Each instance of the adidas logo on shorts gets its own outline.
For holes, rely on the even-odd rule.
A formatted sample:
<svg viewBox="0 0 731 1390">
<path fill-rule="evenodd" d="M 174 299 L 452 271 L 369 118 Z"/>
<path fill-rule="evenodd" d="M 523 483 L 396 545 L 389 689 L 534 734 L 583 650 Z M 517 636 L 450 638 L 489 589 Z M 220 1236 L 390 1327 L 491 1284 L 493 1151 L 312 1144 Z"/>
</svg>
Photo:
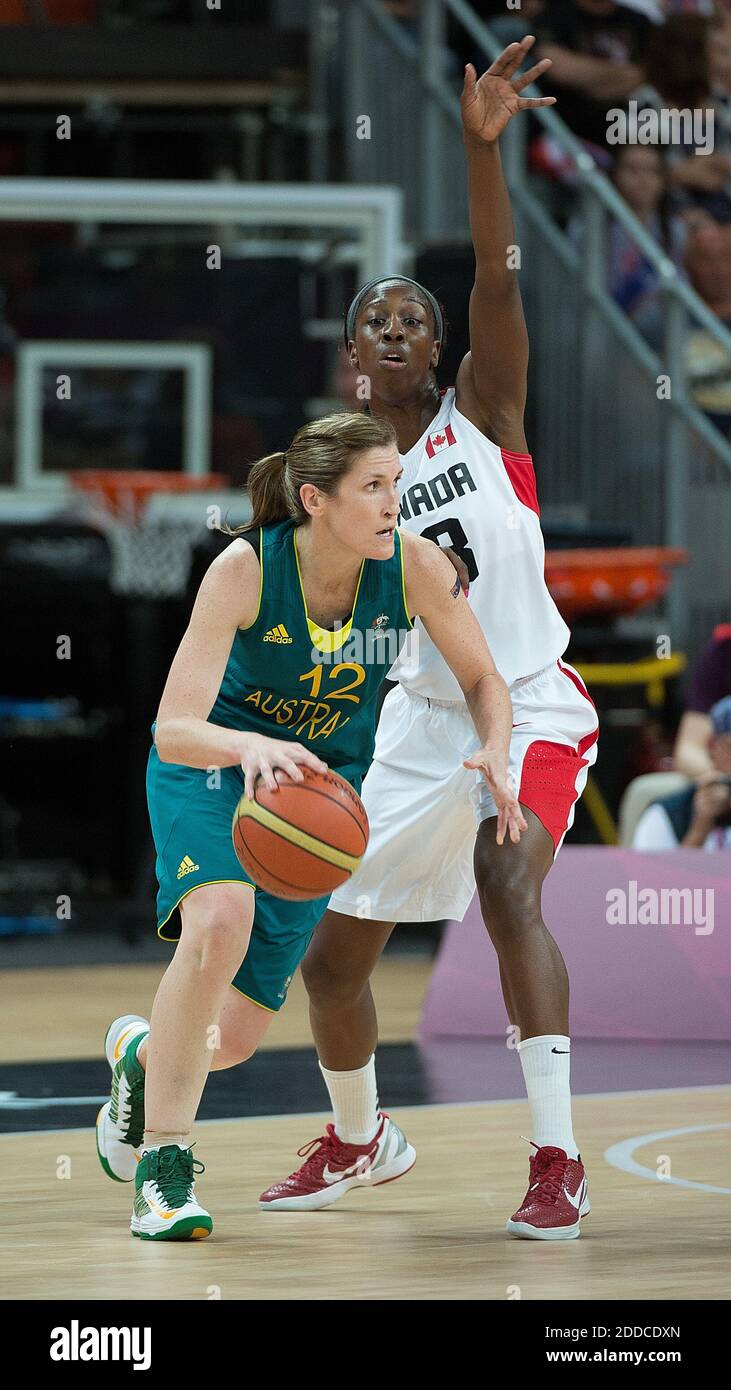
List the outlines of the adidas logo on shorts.
<svg viewBox="0 0 731 1390">
<path fill-rule="evenodd" d="M 177 872 L 177 879 L 179 880 L 187 874 L 199 870 L 200 866 L 191 859 L 187 854 L 182 861 Z"/>
<path fill-rule="evenodd" d="M 263 638 L 263 642 L 273 642 L 283 644 L 290 644 L 294 641 L 289 635 L 284 625 L 280 623 L 268 631 Z"/>
</svg>

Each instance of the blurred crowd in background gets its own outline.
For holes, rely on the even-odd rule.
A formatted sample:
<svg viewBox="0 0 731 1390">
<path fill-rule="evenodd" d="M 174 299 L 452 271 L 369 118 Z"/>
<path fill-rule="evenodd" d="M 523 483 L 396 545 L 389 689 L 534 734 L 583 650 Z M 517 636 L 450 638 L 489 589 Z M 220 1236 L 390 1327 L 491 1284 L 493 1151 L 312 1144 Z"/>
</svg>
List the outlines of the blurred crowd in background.
<svg viewBox="0 0 731 1390">
<path fill-rule="evenodd" d="M 0 0 L 0 177 L 342 183 L 348 178 L 340 64 L 335 43 L 329 49 L 323 172 L 312 175 L 306 0 L 224 0 L 218 12 L 198 0 Z M 341 306 L 300 247 L 262 228 L 219 227 L 26 221 L 3 222 L 0 240 L 0 487 L 14 482 L 16 348 L 37 338 L 206 343 L 212 354 L 211 468 L 239 489 L 253 460 L 291 437 L 306 416 L 334 403 L 357 408 L 352 374 L 339 344 L 306 332 L 308 321 L 336 322 Z M 496 0 L 474 0 L 473 7 L 504 45 L 535 33 L 534 58 L 551 57 L 553 66 L 540 89 L 557 97 L 557 111 L 613 183 L 619 195 L 714 314 L 731 327 L 731 0 L 524 0 L 518 9 Z M 627 707 L 640 732 L 633 742 L 629 723 L 616 723 L 616 764 L 605 754 L 612 810 L 628 784 L 646 774 L 673 773 L 681 784 L 655 801 L 636 829 L 643 849 L 731 844 L 731 622 L 691 634 L 696 662 L 682 706 L 674 693 L 663 715 Z M 75 373 L 73 401 L 57 402 L 52 371 L 44 375 L 43 468 L 181 468 L 182 382 L 176 372 L 95 369 Z M 95 667 L 79 697 L 85 708 L 111 710 L 100 774 L 108 779 L 110 755 L 128 786 L 125 853 L 119 856 L 113 833 L 89 841 L 89 870 L 106 883 L 137 861 L 143 765 L 149 746 L 149 711 L 159 690 L 160 671 L 125 666 L 127 689 L 109 690 L 110 652 L 139 621 L 145 652 L 156 646 L 161 671 L 172 656 L 185 605 L 161 604 L 156 627 L 141 601 L 118 608 L 91 576 L 88 589 L 98 607 L 98 630 L 84 618 Z M 606 282 L 617 304 L 654 348 L 662 350 L 658 273 L 614 217 L 607 223 Z M 525 118 L 531 190 L 579 251 L 586 244 L 576 166 L 535 117 Z M 694 327 L 687 343 L 688 375 L 698 404 L 726 434 L 731 433 L 731 361 L 711 336 Z M 607 112 L 630 104 L 660 112 L 672 108 L 713 114 L 713 151 L 703 128 L 689 121 L 678 144 L 607 143 Z M 20 564 L 13 598 L 18 650 L 49 607 L 46 581 Z M 462 26 L 448 24 L 441 76 L 458 95 L 466 61 L 484 71 L 485 61 Z M 466 348 L 466 307 L 473 269 L 466 225 L 450 301 L 452 351 Z M 12 796 L 0 802 L 0 861 L 31 854 L 32 846 L 14 842 L 20 811 L 11 769 Z M 414 245 L 419 277 L 438 286 L 449 282 L 449 246 Z M 418 40 L 421 0 L 379 0 L 384 11 L 413 43 Z M 6 688 L 9 698 L 67 694 L 57 668 Z M 81 582 L 60 571 L 52 586 L 55 604 L 80 603 Z M 200 249 L 211 239 L 225 247 L 220 269 L 212 277 Z M 38 744 L 38 786 L 48 779 L 50 739 Z M 58 852 L 73 857 L 80 830 L 70 821 Z M 58 112 L 71 111 L 72 139 L 56 138 Z M 28 619 L 28 583 L 38 580 L 37 608 Z M 642 533 L 621 541 L 594 540 L 594 544 L 649 544 Z M 116 742 L 114 719 L 125 722 L 127 743 Z M 596 838 L 594 826 L 578 823 L 579 838 Z M 14 553 L 24 562 L 31 553 L 26 538 Z M 225 84 L 238 84 L 229 103 L 220 95 Z M 127 93 L 144 79 L 149 95 Z M 585 642 L 607 642 L 609 629 Z M 575 275 L 567 292 L 581 292 Z"/>
<path fill-rule="evenodd" d="M 611 179 L 622 198 L 714 314 L 731 327 L 731 0 L 525 0 L 515 9 L 500 0 L 475 0 L 474 10 L 506 44 L 532 31 L 536 36 L 535 57 L 551 57 L 552 69 L 540 89 L 557 97 L 557 111 Z M 0 105 L 0 175 L 109 176 L 231 179 L 240 176 L 240 113 L 221 113 L 213 120 L 188 112 L 178 131 L 174 113 L 125 112 L 114 102 L 90 102 L 75 123 L 73 142 L 53 140 L 50 110 L 14 109 L 8 93 Z M 300 11 L 286 0 L 227 0 L 216 13 L 194 0 L 0 0 L 0 23 L 30 28 L 90 26 L 121 37 L 140 24 L 196 28 L 220 39 L 227 26 L 253 24 L 261 34 L 281 26 L 282 43 L 256 67 L 256 42 L 241 59 L 243 73 L 277 79 L 263 133 L 254 140 L 262 166 L 251 169 L 254 179 L 302 180 L 306 120 L 297 117 L 297 46 L 283 41 Z M 68 228 L 13 229 L 7 225 L 0 257 L 0 483 L 10 481 L 14 342 L 18 337 L 59 336 L 54 307 L 61 275 L 61 297 L 76 303 L 78 324 L 69 326 L 67 336 L 84 336 L 84 311 L 93 292 L 79 293 L 78 280 L 91 281 Z M 233 468 L 242 448 L 274 447 L 274 441 L 251 418 L 250 402 L 263 388 L 255 374 L 245 383 L 233 373 L 232 341 L 219 323 L 196 327 L 216 350 L 216 389 L 220 397 L 214 466 Z M 661 346 L 662 320 L 658 274 L 618 222 L 609 223 L 605 274 L 613 297 L 654 349 Z M 584 233 L 574 164 L 535 120 L 531 123 L 530 169 L 540 195 L 580 249 Z M 696 402 L 727 436 L 731 431 L 731 360 L 701 328 L 693 333 L 686 347 L 689 379 Z M 677 144 L 607 144 L 607 111 L 632 103 L 643 109 L 701 112 L 706 125 L 687 123 Z M 115 282 L 135 277 L 119 255 L 116 271 L 98 293 L 97 319 L 110 313 L 124 320 L 126 306 L 139 297 L 160 324 L 169 317 L 168 335 L 184 337 L 190 324 L 175 308 L 170 293 L 156 303 L 148 282 L 166 274 L 163 253 L 149 253 L 145 282 L 126 287 L 117 304 L 106 298 Z M 465 62 L 485 65 L 463 28 L 449 25 L 443 75 L 458 92 Z M 384 9 L 410 36 L 418 36 L 421 0 L 381 0 Z M 344 177 L 338 153 L 340 133 L 335 129 L 330 146 L 329 182 Z M 341 390 L 338 380 L 309 387 L 312 394 Z M 196 281 L 193 263 L 177 267 L 175 274 Z M 0 71 L 12 76 L 6 43 Z M 154 447 L 177 447 L 169 432 Z M 204 301 L 207 292 L 191 283 L 191 296 Z M 708 111 L 712 113 L 712 150 L 707 148 Z M 45 263 L 53 247 L 56 259 L 49 276 Z M 140 467 L 150 461 L 133 450 Z M 251 109 L 242 120 L 261 120 Z M 341 394 L 347 400 L 347 370 Z M 236 287 L 225 287 L 229 303 Z"/>
<path fill-rule="evenodd" d="M 660 244 L 705 303 L 727 326 L 731 325 L 731 0 L 524 0 L 516 10 L 497 0 L 475 0 L 473 7 L 505 44 L 536 34 L 535 58 L 551 58 L 553 68 L 540 84 L 544 94 L 556 96 L 558 112 L 610 178 L 636 217 Z M 607 251 L 607 281 L 614 297 L 654 348 L 660 346 L 661 322 L 658 275 L 618 223 L 610 227 Z M 706 333 L 699 331 L 688 345 L 688 369 L 696 400 L 725 434 L 731 429 L 731 365 Z M 584 229 L 575 205 L 576 171 L 571 159 L 536 124 L 531 145 L 531 168 L 549 184 L 552 210 L 565 220 L 578 246 Z M 636 112 L 674 110 L 703 113 L 693 129 L 689 121 L 678 144 L 609 144 L 607 111 L 631 108 Z M 397 21 L 417 33 L 420 0 L 382 0 Z M 452 48 L 445 69 L 461 75 L 463 63 L 477 58 L 463 39 L 459 49 Z"/>
<path fill-rule="evenodd" d="M 506 44 L 534 32 L 536 58 L 551 57 L 552 71 L 540 84 L 543 92 L 557 96 L 557 110 L 612 180 L 623 199 L 716 316 L 731 326 L 731 0 L 525 0 L 515 9 L 498 0 L 475 0 L 474 10 Z M 134 137 L 114 103 L 89 105 L 76 124 L 72 147 L 40 133 L 51 124 L 49 111 L 11 111 L 7 94 L 0 109 L 0 174 L 236 178 L 235 134 L 223 121 L 210 133 L 190 119 L 183 139 L 160 118 Z M 272 0 L 229 0 L 215 13 L 195 0 L 0 0 L 0 23 L 16 26 L 92 26 L 121 36 L 137 24 L 191 26 L 219 36 L 227 25 L 290 25 L 298 7 Z M 54 287 L 46 283 L 39 260 L 52 241 L 61 266 L 66 253 L 72 275 L 68 230 L 48 228 L 14 238 L 8 227 L 0 259 L 0 482 L 9 481 L 13 347 L 17 336 L 55 336 Z M 609 226 L 606 275 L 612 295 L 654 348 L 660 347 L 662 317 L 657 273 L 618 222 Z M 607 144 L 607 111 L 632 103 L 640 109 L 679 109 L 712 114 L 712 150 L 690 121 L 677 144 Z M 534 120 L 531 127 L 530 168 L 550 208 L 580 248 L 583 234 L 573 163 Z M 688 375 L 697 401 L 726 435 L 731 431 L 731 363 L 709 336 L 699 329 L 688 344 Z M 303 175 L 302 130 L 292 115 L 276 111 L 282 135 L 275 172 L 272 146 L 265 147 L 257 177 L 298 181 Z M 463 29 L 450 25 L 443 75 L 459 90 L 465 61 L 485 66 Z M 227 379 L 230 343 L 211 325 L 210 338 L 218 341 L 218 385 L 243 418 L 259 384 L 253 380 L 244 389 Z M 234 411 L 224 408 L 216 447 L 218 468 L 243 445 L 270 447 L 253 425 L 243 434 L 229 423 Z M 421 0 L 380 0 L 385 10 L 411 36 L 418 35 Z M 280 45 L 278 82 L 287 78 L 292 50 Z M 341 178 L 334 133 L 329 182 Z M 169 305 L 155 305 L 156 318 L 179 317 Z M 186 322 L 170 322 L 170 333 L 185 336 Z M 71 296 L 82 309 L 84 296 Z"/>
</svg>

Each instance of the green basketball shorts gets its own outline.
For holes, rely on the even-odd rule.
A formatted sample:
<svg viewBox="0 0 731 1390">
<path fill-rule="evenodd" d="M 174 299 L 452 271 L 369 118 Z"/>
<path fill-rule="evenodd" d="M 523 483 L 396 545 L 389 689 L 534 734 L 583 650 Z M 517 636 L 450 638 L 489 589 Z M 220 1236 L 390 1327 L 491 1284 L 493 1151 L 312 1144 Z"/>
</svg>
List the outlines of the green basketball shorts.
<svg viewBox="0 0 731 1390">
<path fill-rule="evenodd" d="M 149 756 L 146 781 L 148 805 L 156 854 L 156 870 L 159 887 L 157 898 L 157 934 L 164 940 L 177 941 L 182 933 L 178 909 L 183 899 L 197 887 L 222 883 L 251 884 L 255 889 L 255 913 L 248 951 L 232 982 L 234 989 L 269 1012 L 279 1011 L 286 998 L 287 990 L 331 895 L 309 901 L 290 901 L 273 896 L 254 885 L 235 855 L 232 840 L 232 818 L 244 790 L 243 770 L 238 766 L 207 771 L 161 761 L 153 744 Z"/>
</svg>

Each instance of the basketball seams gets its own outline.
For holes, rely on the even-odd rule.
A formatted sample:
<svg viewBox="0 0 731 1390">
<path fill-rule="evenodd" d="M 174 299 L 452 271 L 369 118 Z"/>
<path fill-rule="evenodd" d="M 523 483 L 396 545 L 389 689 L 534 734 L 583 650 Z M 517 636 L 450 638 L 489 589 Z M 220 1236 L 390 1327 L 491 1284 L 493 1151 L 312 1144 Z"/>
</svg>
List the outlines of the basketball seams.
<svg viewBox="0 0 731 1390">
<path fill-rule="evenodd" d="M 259 866 L 269 880 L 276 882 L 291 891 L 286 895 L 290 901 L 314 901 L 306 890 L 299 889 L 296 884 L 292 884 L 275 873 L 257 856 L 239 834 L 244 849 L 249 860 Z M 328 889 L 323 893 L 316 896 L 325 898 L 331 895 L 334 889 Z M 267 887 L 260 890 L 277 896 L 271 888 Z M 234 832 L 234 840 L 239 832 L 238 824 Z M 319 861 L 325 863 L 328 861 Z"/>
<path fill-rule="evenodd" d="M 362 853 L 351 853 L 294 824 L 262 804 L 242 797 L 234 815 L 234 824 L 237 829 L 243 819 L 258 825 L 286 843 L 296 847 L 334 867 L 341 868 L 350 873 L 354 872 L 362 857 Z"/>
<path fill-rule="evenodd" d="M 234 850 L 245 871 L 263 888 L 276 894 L 281 884 L 281 895 L 304 900 L 328 896 L 357 870 L 367 849 L 369 834 L 367 814 L 355 789 L 337 772 L 317 772 L 305 767 L 303 782 L 288 781 L 280 784 L 275 794 L 257 777 L 253 797 L 242 796 L 236 805 L 231 826 Z M 294 875 L 292 880 L 285 879 L 279 871 L 285 866 Z M 319 804 L 309 799 L 312 794 L 322 799 Z"/>
<path fill-rule="evenodd" d="M 314 780 L 331 786 L 342 795 L 346 794 L 353 807 L 353 811 L 340 799 L 338 805 L 355 821 L 365 840 L 364 853 L 367 846 L 367 838 L 368 820 L 362 800 L 348 782 L 339 773 L 319 773 L 312 774 Z M 308 780 L 311 770 L 303 766 L 304 782 L 300 783 L 292 781 L 286 788 L 305 789 L 311 794 L 326 797 L 328 793 Z M 256 797 L 256 785 L 254 799 L 257 805 L 263 805 Z M 365 830 L 362 823 L 364 816 L 366 824 Z M 261 777 L 259 773 L 257 784 Z"/>
<path fill-rule="evenodd" d="M 363 854 L 367 845 L 367 836 L 362 824 L 362 815 L 357 815 L 346 805 L 342 805 L 341 809 L 355 822 L 358 829 L 363 836 L 364 842 Z M 308 793 L 326 798 L 326 793 L 317 788 L 310 785 L 307 788 Z M 302 787 L 304 784 L 295 783 L 295 787 Z M 351 799 L 355 801 L 354 795 Z M 257 804 L 260 804 L 257 800 Z"/>
</svg>

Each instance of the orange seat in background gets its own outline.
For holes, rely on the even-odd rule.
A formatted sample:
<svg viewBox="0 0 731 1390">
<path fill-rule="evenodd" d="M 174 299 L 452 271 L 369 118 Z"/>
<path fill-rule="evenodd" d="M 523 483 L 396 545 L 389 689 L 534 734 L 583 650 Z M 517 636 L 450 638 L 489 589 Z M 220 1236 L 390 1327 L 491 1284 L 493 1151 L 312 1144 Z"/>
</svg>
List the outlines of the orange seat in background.
<svg viewBox="0 0 731 1390">
<path fill-rule="evenodd" d="M 667 546 L 612 549 L 582 549 L 547 552 L 545 568 L 546 582 L 553 598 L 563 617 L 569 622 L 585 615 L 611 614 L 615 616 L 633 612 L 650 604 L 665 593 L 670 581 L 669 569 L 687 563 L 688 551 Z"/>
</svg>

